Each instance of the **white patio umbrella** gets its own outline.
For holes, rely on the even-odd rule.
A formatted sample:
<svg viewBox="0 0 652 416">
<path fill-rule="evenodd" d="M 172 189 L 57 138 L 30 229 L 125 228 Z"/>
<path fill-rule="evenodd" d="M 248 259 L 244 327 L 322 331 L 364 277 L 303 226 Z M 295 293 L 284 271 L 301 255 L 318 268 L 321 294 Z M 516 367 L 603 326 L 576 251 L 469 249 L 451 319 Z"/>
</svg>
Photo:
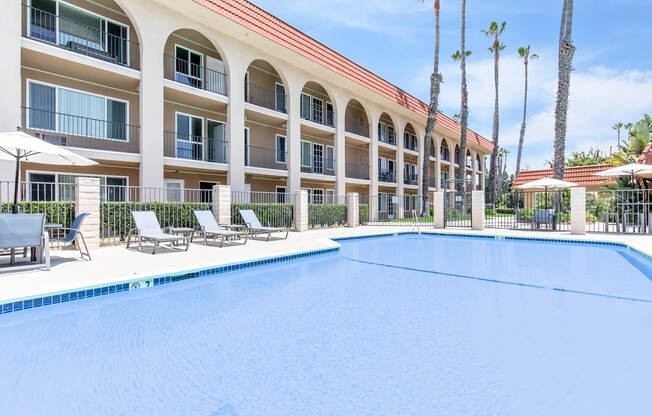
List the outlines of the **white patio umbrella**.
<svg viewBox="0 0 652 416">
<path fill-rule="evenodd" d="M 18 178 L 19 180 L 20 162 L 22 161 L 46 164 L 86 166 L 96 165 L 98 163 L 74 153 L 64 148 L 51 144 L 22 131 L 0 132 L 0 159 L 5 160 L 15 161 L 16 165 L 14 195 L 14 204 L 11 211 L 17 214 Z"/>
<path fill-rule="evenodd" d="M 519 189 L 537 189 L 544 188 L 545 192 L 545 198 L 546 210 L 547 208 L 547 194 L 548 188 L 564 188 L 577 186 L 576 183 L 569 182 L 548 177 L 544 177 L 518 186 Z"/>
<path fill-rule="evenodd" d="M 634 182 L 634 176 L 652 174 L 652 165 L 636 163 L 629 164 L 612 168 L 593 174 L 596 176 L 606 176 L 610 177 L 619 176 L 630 176 L 633 184 Z"/>
</svg>

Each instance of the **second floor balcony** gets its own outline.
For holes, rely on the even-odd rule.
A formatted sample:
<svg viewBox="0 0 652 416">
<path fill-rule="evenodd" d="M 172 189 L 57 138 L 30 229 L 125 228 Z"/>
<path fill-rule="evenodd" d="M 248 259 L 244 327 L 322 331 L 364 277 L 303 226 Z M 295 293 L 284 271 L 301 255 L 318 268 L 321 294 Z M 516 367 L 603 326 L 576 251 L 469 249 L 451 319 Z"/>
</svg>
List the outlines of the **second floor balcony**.
<svg viewBox="0 0 652 416">
<path fill-rule="evenodd" d="M 204 137 L 192 135 L 182 132 L 164 131 L 164 156 L 179 159 L 218 163 L 228 163 L 228 149 L 226 139 L 210 137 Z"/>
<path fill-rule="evenodd" d="M 394 171 L 392 170 L 388 170 L 380 169 L 378 173 L 378 180 L 379 182 L 392 183 L 396 183 L 396 176 Z"/>
<path fill-rule="evenodd" d="M 35 108 L 23 107 L 24 130 L 46 141 L 55 145 L 93 150 L 98 150 L 131 153 L 140 153 L 139 143 L 140 127 L 122 122 L 118 120 L 105 120 L 68 114 Z"/>
<path fill-rule="evenodd" d="M 364 120 L 355 119 L 347 117 L 345 120 L 345 131 L 350 133 L 369 138 L 369 124 L 363 121 Z"/>
<path fill-rule="evenodd" d="M 307 156 L 303 155 L 301 159 L 301 172 L 322 175 L 335 176 L 335 161 L 333 158 L 329 158 L 324 155 L 320 156 L 316 155 Z"/>
<path fill-rule="evenodd" d="M 288 159 L 288 155 L 287 152 L 280 149 L 274 149 L 249 145 L 245 147 L 245 166 L 250 167 L 279 170 L 283 170 L 287 171 L 288 167 L 287 163 Z"/>
<path fill-rule="evenodd" d="M 173 81 L 195 88 L 226 96 L 228 95 L 227 84 L 227 74 L 204 66 L 200 64 L 201 59 L 196 62 L 192 61 L 194 55 L 190 56 L 186 59 L 169 55 L 164 55 L 164 78 Z"/>
<path fill-rule="evenodd" d="M 437 186 L 437 181 L 435 176 L 430 176 L 429 179 L 428 184 L 429 182 L 429 187 L 436 188 Z"/>
<path fill-rule="evenodd" d="M 418 178 L 415 176 L 406 177 L 404 179 L 404 184 L 409 185 L 418 185 Z"/>
<path fill-rule="evenodd" d="M 348 162 L 345 164 L 346 176 L 348 178 L 365 180 L 369 180 L 370 177 L 369 172 L 369 164 L 353 163 Z"/>
</svg>

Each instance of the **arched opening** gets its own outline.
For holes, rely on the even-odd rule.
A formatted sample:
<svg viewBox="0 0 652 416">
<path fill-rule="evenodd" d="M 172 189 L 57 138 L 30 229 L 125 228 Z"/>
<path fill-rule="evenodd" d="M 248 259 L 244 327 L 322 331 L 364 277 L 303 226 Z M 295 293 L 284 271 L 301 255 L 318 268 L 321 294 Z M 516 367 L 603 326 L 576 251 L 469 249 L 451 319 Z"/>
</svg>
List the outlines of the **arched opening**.
<svg viewBox="0 0 652 416">
<path fill-rule="evenodd" d="M 459 145 L 456 144 L 455 149 L 455 156 L 454 163 L 458 165 L 459 167 L 460 163 L 460 150 Z"/>
<path fill-rule="evenodd" d="M 387 113 L 383 112 L 380 117 L 378 125 L 378 140 L 385 143 L 389 144 L 394 145 L 396 144 L 395 131 L 394 124 L 392 119 Z"/>
<path fill-rule="evenodd" d="M 164 47 L 164 78 L 195 88 L 204 90 L 222 95 L 228 96 L 226 67 L 224 58 L 211 41 L 200 33 L 192 29 L 179 29 L 169 35 Z"/>
<path fill-rule="evenodd" d="M 466 166 L 468 169 L 472 169 L 472 163 L 473 159 L 470 150 L 467 150 L 466 161 Z"/>
<path fill-rule="evenodd" d="M 281 77 L 275 68 L 265 60 L 257 59 L 249 65 L 245 74 L 244 84 L 245 92 L 245 101 L 252 104 L 263 107 L 283 113 L 287 113 L 287 104 L 286 87 Z"/>
<path fill-rule="evenodd" d="M 309 81 L 304 86 L 301 92 L 300 103 L 300 115 L 302 119 L 330 127 L 335 127 L 334 112 L 334 105 L 326 90 L 319 84 L 313 81 Z"/>
<path fill-rule="evenodd" d="M 345 112 L 345 131 L 351 133 L 368 138 L 370 134 L 369 125 L 369 120 L 366 111 L 359 101 L 351 99 L 347 105 Z"/>
<path fill-rule="evenodd" d="M 450 162 L 450 149 L 447 143 L 446 139 L 442 139 L 442 141 L 440 147 L 440 152 L 441 160 L 446 162 Z"/>
<path fill-rule="evenodd" d="M 418 140 L 416 132 L 411 123 L 407 123 L 404 133 L 404 142 L 403 144 L 405 149 L 413 151 L 418 153 Z"/>
</svg>

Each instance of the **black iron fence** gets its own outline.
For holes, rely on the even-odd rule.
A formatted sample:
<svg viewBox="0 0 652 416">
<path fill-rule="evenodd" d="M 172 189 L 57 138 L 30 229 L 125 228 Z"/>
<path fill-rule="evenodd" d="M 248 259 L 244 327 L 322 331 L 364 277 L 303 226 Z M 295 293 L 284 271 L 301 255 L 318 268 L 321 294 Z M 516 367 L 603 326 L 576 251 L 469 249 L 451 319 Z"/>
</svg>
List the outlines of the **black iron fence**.
<svg viewBox="0 0 652 416">
<path fill-rule="evenodd" d="M 652 234 L 652 190 L 632 190 L 615 190 L 589 191 L 586 195 L 586 228 L 587 232 Z"/>
<path fill-rule="evenodd" d="M 359 202 L 361 207 L 365 206 L 367 213 L 366 225 L 395 226 L 417 226 L 434 226 L 434 220 L 433 216 L 434 212 L 433 202 L 429 197 L 425 206 L 422 195 L 410 194 L 401 195 L 391 194 L 380 194 L 376 196 L 360 196 Z M 360 212 L 360 224 L 365 223 Z"/>
<path fill-rule="evenodd" d="M 227 82 L 228 77 L 227 74 L 191 62 L 174 56 L 164 54 L 164 78 L 170 80 L 199 89 L 223 95 L 228 95 Z"/>
<path fill-rule="evenodd" d="M 168 157 L 191 160 L 202 161 L 217 163 L 228 163 L 227 141 L 214 138 L 196 136 L 178 132 L 164 131 L 164 156 Z"/>
<path fill-rule="evenodd" d="M 291 193 L 263 192 L 232 191 L 231 196 L 232 200 L 231 211 L 231 224 L 245 225 L 244 221 L 239 211 L 243 209 L 253 210 L 261 224 L 265 226 L 287 228 L 294 228 L 294 211 L 295 195 Z"/>
<path fill-rule="evenodd" d="M 351 133 L 359 135 L 365 137 L 369 138 L 369 124 L 362 120 L 346 117 L 345 122 L 345 131 Z"/>
<path fill-rule="evenodd" d="M 249 82 L 245 82 L 245 101 L 249 103 L 284 113 L 287 112 L 286 104 L 287 100 L 287 96 L 283 93 L 258 85 Z"/>
<path fill-rule="evenodd" d="M 485 228 L 536 230 L 570 231 L 570 218 L 571 212 L 570 189 L 564 190 L 534 191 L 523 191 L 515 190 L 498 196 L 494 208 L 487 203 L 485 211 Z"/>
</svg>

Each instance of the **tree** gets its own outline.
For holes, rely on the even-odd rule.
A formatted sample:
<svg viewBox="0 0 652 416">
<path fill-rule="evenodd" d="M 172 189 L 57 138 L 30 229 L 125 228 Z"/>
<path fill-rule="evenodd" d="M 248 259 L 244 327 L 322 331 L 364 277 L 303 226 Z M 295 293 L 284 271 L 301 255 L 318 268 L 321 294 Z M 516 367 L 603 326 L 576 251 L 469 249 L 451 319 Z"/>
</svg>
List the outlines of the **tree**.
<svg viewBox="0 0 652 416">
<path fill-rule="evenodd" d="M 566 167 L 572 167 L 587 166 L 604 164 L 608 159 L 606 155 L 601 154 L 599 149 L 590 148 L 588 152 L 582 151 L 576 152 L 572 152 L 570 157 L 566 161 Z"/>
<path fill-rule="evenodd" d="M 500 25 L 496 22 L 492 22 L 487 30 L 482 30 L 486 37 L 494 38 L 489 50 L 494 56 L 494 71 L 495 93 L 495 97 L 493 121 L 492 139 L 494 147 L 491 155 L 490 162 L 489 181 L 490 187 L 489 191 L 491 195 L 489 199 L 491 204 L 495 204 L 496 188 L 496 177 L 498 150 L 499 128 L 499 61 L 500 51 L 504 50 L 505 45 L 499 42 L 499 38 L 505 30 L 506 22 L 502 22 Z"/>
<path fill-rule="evenodd" d="M 519 142 L 517 154 L 517 158 L 515 175 L 518 176 L 520 169 L 523 145 L 524 141 L 526 126 L 527 110 L 528 88 L 528 70 L 529 60 L 539 59 L 537 54 L 531 54 L 531 46 L 529 45 L 526 47 L 519 47 L 518 50 L 519 56 L 523 59 L 524 63 L 525 80 L 524 81 L 524 93 L 523 116 L 520 131 Z"/>
<path fill-rule="evenodd" d="M 440 28 L 440 0 L 434 0 L 435 22 L 435 39 L 434 66 L 430 81 L 430 101 L 425 136 L 422 173 L 421 177 L 422 183 L 421 185 L 423 202 L 422 205 L 422 215 L 426 216 L 429 211 L 429 176 L 430 156 L 432 140 L 438 109 L 438 100 L 440 92 L 440 85 L 443 78 L 439 71 Z"/>
<path fill-rule="evenodd" d="M 466 155 L 467 144 L 468 110 L 468 95 L 466 77 L 466 57 L 471 56 L 471 51 L 467 51 L 465 47 L 466 6 L 466 0 L 462 0 L 461 9 L 461 49 L 457 51 L 452 57 L 455 61 L 460 61 L 461 75 L 461 110 L 460 115 L 461 121 L 460 136 L 460 155 Z M 464 164 L 460 161 L 457 177 L 458 186 L 458 190 L 466 191 L 466 170 Z"/>
<path fill-rule="evenodd" d="M 621 130 L 624 128 L 625 124 L 622 122 L 616 122 L 612 127 L 612 129 L 617 131 L 617 143 L 620 144 L 621 137 L 620 134 Z"/>
<path fill-rule="evenodd" d="M 652 122 L 652 117 L 646 113 L 643 118 L 634 125 L 628 124 L 631 126 L 629 131 L 628 140 L 623 140 L 618 146 L 619 151 L 611 156 L 607 163 L 617 166 L 631 163 L 635 163 L 645 148 L 651 142 Z"/>
<path fill-rule="evenodd" d="M 557 97 L 555 111 L 555 130 L 554 153 L 554 177 L 563 181 L 564 173 L 565 144 L 567 128 L 567 122 L 568 104 L 570 85 L 570 74 L 573 69 L 572 62 L 575 50 L 576 49 L 571 40 L 573 12 L 573 0 L 564 0 L 562 14 L 560 31 L 559 48 L 558 78 Z"/>
<path fill-rule="evenodd" d="M 504 192 L 504 181 L 507 174 L 506 170 L 507 168 L 507 156 L 509 151 L 501 147 L 498 152 L 497 163 L 497 172 L 495 184 L 497 191 L 498 196 Z"/>
</svg>

